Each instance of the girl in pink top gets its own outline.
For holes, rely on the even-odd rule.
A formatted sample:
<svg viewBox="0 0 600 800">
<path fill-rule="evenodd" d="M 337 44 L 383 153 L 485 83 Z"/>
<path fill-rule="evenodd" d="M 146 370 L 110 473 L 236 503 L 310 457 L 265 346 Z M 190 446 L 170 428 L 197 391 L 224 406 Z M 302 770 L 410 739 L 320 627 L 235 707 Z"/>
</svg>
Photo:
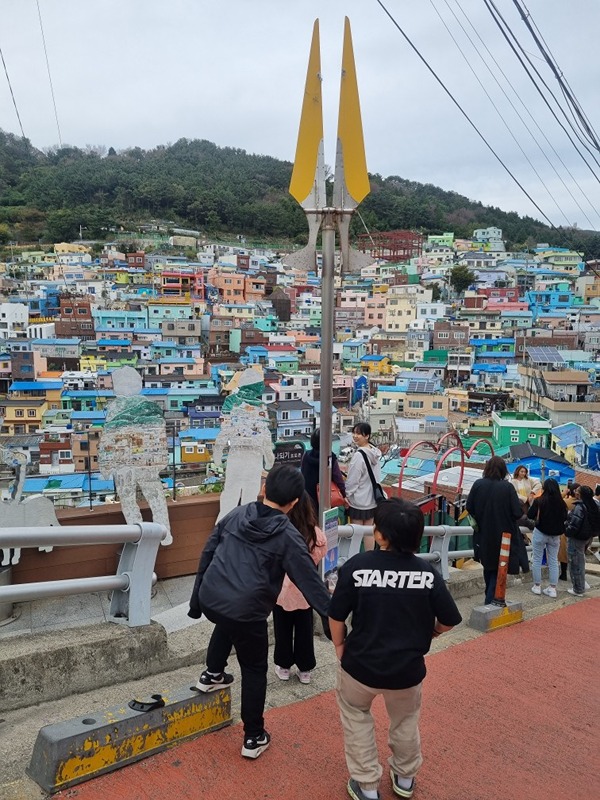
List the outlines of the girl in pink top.
<svg viewBox="0 0 600 800">
<path fill-rule="evenodd" d="M 311 680 L 311 673 L 316 664 L 313 635 L 313 611 L 299 590 L 286 575 L 273 614 L 275 641 L 274 657 L 276 674 L 282 680 L 289 680 L 292 666 L 296 664 L 298 671 L 298 678 L 301 683 L 308 684 Z M 305 539 L 310 553 L 316 565 L 321 561 L 327 550 L 326 538 L 318 526 L 314 506 L 308 493 L 304 493 L 288 515 L 291 521 Z"/>
</svg>

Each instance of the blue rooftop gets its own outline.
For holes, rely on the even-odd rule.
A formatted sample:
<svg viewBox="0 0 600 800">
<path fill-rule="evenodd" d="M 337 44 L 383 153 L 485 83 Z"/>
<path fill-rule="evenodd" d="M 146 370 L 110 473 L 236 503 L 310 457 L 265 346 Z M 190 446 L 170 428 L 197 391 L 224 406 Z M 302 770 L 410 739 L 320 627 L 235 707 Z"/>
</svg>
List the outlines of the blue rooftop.
<svg viewBox="0 0 600 800">
<path fill-rule="evenodd" d="M 10 391 L 51 390 L 62 390 L 63 386 L 62 381 L 15 381 L 10 385 L 9 390 Z"/>
<path fill-rule="evenodd" d="M 128 339 L 101 339 L 96 341 L 97 346 L 129 346 L 132 342 Z"/>
</svg>

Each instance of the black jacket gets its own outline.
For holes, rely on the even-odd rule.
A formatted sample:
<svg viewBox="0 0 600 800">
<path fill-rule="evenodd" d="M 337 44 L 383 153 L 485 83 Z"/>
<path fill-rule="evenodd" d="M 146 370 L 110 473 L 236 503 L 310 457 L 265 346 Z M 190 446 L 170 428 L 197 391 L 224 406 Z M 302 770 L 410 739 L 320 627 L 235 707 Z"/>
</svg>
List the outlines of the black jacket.
<svg viewBox="0 0 600 800">
<path fill-rule="evenodd" d="M 466 502 L 467 511 L 477 520 L 478 530 L 473 534 L 474 558 L 487 570 L 497 570 L 503 531 L 511 533 L 511 543 L 508 570 L 509 574 L 519 574 L 520 553 L 526 548 L 517 521 L 522 517 L 523 511 L 514 486 L 506 480 L 496 480 L 481 478 L 473 484 Z"/>
<path fill-rule="evenodd" d="M 327 616 L 331 597 L 319 576 L 304 540 L 285 514 L 257 501 L 234 509 L 219 522 L 208 540 L 202 554 L 190 603 L 189 617 L 200 618 L 203 609 L 209 609 L 227 618 L 241 622 L 262 621 L 268 617 L 276 602 L 286 573 L 298 587 L 309 604 L 322 616 Z"/>
<path fill-rule="evenodd" d="M 565 528 L 565 535 L 569 538 L 580 540 L 587 541 L 592 535 L 588 511 L 583 502 L 578 500 L 574 505 L 569 515 Z"/>
<path fill-rule="evenodd" d="M 317 487 L 319 483 L 319 464 L 320 454 L 318 450 L 311 449 L 304 454 L 301 464 L 301 471 L 305 479 L 305 489 L 311 497 L 317 509 L 319 504 L 318 498 Z M 331 480 L 339 489 L 343 497 L 346 497 L 345 483 L 339 465 L 337 458 L 334 453 L 331 453 Z"/>
<path fill-rule="evenodd" d="M 539 499 L 535 499 L 528 510 L 527 517 L 532 520 L 535 520 L 535 525 L 539 531 L 548 536 L 558 536 L 564 533 L 568 510 L 565 504 L 559 514 L 543 506 Z"/>
</svg>

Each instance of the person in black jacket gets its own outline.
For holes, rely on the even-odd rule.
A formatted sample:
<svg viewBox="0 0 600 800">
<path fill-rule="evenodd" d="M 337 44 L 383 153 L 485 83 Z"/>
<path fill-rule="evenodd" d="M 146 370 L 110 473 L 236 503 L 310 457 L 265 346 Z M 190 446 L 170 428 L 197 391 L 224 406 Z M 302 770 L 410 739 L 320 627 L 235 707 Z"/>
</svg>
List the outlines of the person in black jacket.
<svg viewBox="0 0 600 800">
<path fill-rule="evenodd" d="M 600 511 L 593 498 L 593 493 L 590 487 L 583 485 L 577 488 L 575 494 L 577 499 L 566 523 L 565 532 L 567 539 L 567 547 L 572 588 L 568 589 L 569 593 L 579 597 L 590 587 L 585 580 L 585 551 L 588 540 L 600 529 Z"/>
<path fill-rule="evenodd" d="M 511 543 L 508 570 L 509 574 L 519 574 L 519 556 L 525 549 L 525 543 L 519 529 L 517 521 L 523 516 L 522 507 L 514 487 L 506 478 L 508 472 L 505 462 L 501 457 L 493 456 L 486 462 L 483 472 L 483 477 L 473 484 L 466 502 L 467 511 L 474 517 L 477 523 L 477 531 L 473 534 L 474 559 L 483 565 L 485 585 L 485 604 L 492 604 L 495 594 L 502 533 L 507 532 L 511 534 Z"/>
<path fill-rule="evenodd" d="M 533 583 L 531 591 L 537 595 L 544 594 L 552 598 L 557 598 L 557 584 L 559 575 L 558 556 L 560 537 L 564 532 L 568 511 L 566 504 L 561 494 L 560 487 L 556 480 L 550 478 L 544 481 L 542 495 L 534 500 L 528 511 L 528 517 L 536 522 L 532 537 L 532 544 L 533 556 L 532 561 Z M 546 548 L 549 573 L 549 586 L 542 590 L 541 585 L 541 572 L 543 552 Z"/>
<path fill-rule="evenodd" d="M 214 691 L 232 682 L 234 676 L 224 671 L 233 646 L 235 648 L 242 675 L 241 715 L 244 726 L 243 756 L 256 759 L 269 746 L 270 736 L 264 729 L 264 706 L 266 694 L 268 657 L 267 618 L 272 611 L 280 592 L 285 574 L 296 584 L 309 604 L 325 619 L 328 613 L 330 596 L 318 574 L 305 541 L 286 515 L 304 492 L 304 478 L 297 468 L 287 465 L 270 470 L 265 483 L 265 500 L 238 507 L 221 519 L 208 540 L 202 554 L 190 603 L 189 617 L 198 618 L 203 614 L 215 624 L 207 650 L 206 669 L 200 676 L 196 688 L 204 692 Z"/>
<path fill-rule="evenodd" d="M 300 468 L 305 480 L 305 487 L 307 492 L 311 498 L 317 512 L 319 508 L 318 488 L 319 480 L 320 442 L 320 429 L 316 428 L 313 432 L 310 439 L 311 449 L 306 452 L 303 457 Z M 346 498 L 345 482 L 339 466 L 337 458 L 333 452 L 331 454 L 331 480 L 338 488 L 342 496 Z"/>
</svg>

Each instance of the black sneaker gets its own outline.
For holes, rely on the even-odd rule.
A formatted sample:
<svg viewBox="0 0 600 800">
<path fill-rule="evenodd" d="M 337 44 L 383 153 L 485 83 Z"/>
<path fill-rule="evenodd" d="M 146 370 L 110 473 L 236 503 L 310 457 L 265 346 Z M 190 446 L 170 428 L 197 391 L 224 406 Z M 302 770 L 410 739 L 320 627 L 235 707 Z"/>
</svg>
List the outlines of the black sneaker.
<svg viewBox="0 0 600 800">
<path fill-rule="evenodd" d="M 347 786 L 347 791 L 350 797 L 354 800 L 367 800 L 366 796 L 362 790 L 357 780 L 353 779 L 349 779 Z M 380 800 L 381 795 L 377 791 L 377 800 Z"/>
<path fill-rule="evenodd" d="M 262 735 L 258 737 L 245 737 L 243 746 L 241 751 L 241 755 L 247 758 L 251 758 L 256 759 L 269 747 L 271 738 L 269 734 L 265 730 Z"/>
<path fill-rule="evenodd" d="M 400 786 L 398 782 L 398 775 L 391 770 L 390 773 L 392 783 L 392 787 L 395 794 L 400 797 L 405 798 L 411 798 L 414 792 L 415 786 L 415 777 L 412 778 L 410 787 L 406 789 Z"/>
<path fill-rule="evenodd" d="M 219 689 L 232 683 L 234 679 L 234 675 L 224 672 L 217 675 L 210 674 L 208 671 L 204 671 L 201 675 L 195 687 L 197 689 L 203 692 L 211 692 Z"/>
</svg>

